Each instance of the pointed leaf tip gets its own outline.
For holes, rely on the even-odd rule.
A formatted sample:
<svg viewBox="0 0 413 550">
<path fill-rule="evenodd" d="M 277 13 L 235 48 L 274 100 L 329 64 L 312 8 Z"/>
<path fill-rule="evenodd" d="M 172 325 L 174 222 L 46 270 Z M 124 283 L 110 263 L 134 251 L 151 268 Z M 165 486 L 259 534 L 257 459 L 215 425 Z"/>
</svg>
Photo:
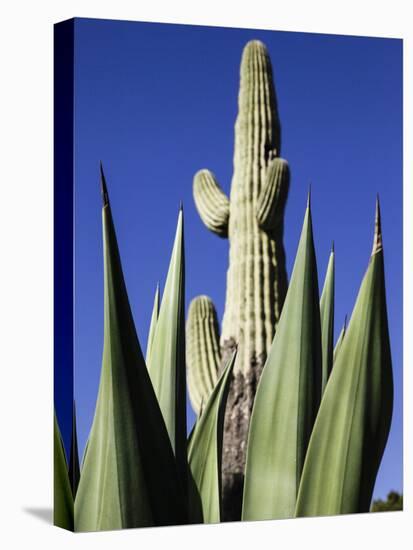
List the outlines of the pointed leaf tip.
<svg viewBox="0 0 413 550">
<path fill-rule="evenodd" d="M 310 182 L 309 187 L 307 201 L 307 208 L 311 208 L 311 184 Z"/>
<path fill-rule="evenodd" d="M 376 204 L 375 221 L 375 226 L 373 243 L 372 254 L 373 255 L 377 253 L 383 249 L 382 238 L 381 220 L 380 207 L 379 198 L 377 194 Z"/>
<path fill-rule="evenodd" d="M 184 201 L 180 200 L 179 211 L 182 212 L 183 212 L 183 202 Z"/>
<path fill-rule="evenodd" d="M 166 279 L 163 285 L 163 294 L 155 328 L 148 365 L 148 369 L 152 382 L 164 419 L 175 455 L 180 478 L 184 480 L 186 473 L 186 389 L 185 342 L 184 338 L 185 316 L 184 296 L 185 292 L 185 267 L 183 214 L 180 210 L 178 217 L 174 242 Z"/>
<path fill-rule="evenodd" d="M 100 161 L 100 168 L 101 186 L 101 190 L 102 196 L 103 206 L 105 206 L 109 204 L 109 200 L 105 175 L 104 174 L 102 161 Z"/>
<path fill-rule="evenodd" d="M 335 252 L 335 244 L 333 239 L 332 243 L 331 252 L 332 253 L 334 254 Z"/>
</svg>

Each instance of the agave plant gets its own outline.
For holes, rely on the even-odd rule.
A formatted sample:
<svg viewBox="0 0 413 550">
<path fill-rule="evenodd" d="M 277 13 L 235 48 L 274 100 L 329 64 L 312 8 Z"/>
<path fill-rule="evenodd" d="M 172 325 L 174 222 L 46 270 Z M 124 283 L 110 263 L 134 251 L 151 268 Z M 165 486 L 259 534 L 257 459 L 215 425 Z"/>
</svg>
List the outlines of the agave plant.
<svg viewBox="0 0 413 550">
<path fill-rule="evenodd" d="M 183 459 L 178 453 L 178 443 L 174 436 L 183 428 L 177 422 L 179 407 L 170 406 L 166 397 L 164 402 L 158 397 L 143 357 L 135 329 L 125 285 L 104 173 L 101 166 L 103 208 L 102 212 L 104 244 L 105 302 L 104 346 L 101 378 L 94 420 L 89 438 L 75 501 L 75 530 L 86 531 L 144 526 L 180 524 L 187 521 L 187 481 L 186 450 Z M 171 282 L 176 283 L 176 270 L 180 271 L 181 262 L 182 214 L 180 214 L 171 270 Z M 180 340 L 161 325 L 162 306 L 154 340 L 158 339 L 167 352 L 171 352 L 165 344 L 172 338 L 172 344 L 177 345 Z M 176 314 L 175 301 L 170 302 L 165 295 L 164 315 Z M 168 363 L 171 369 L 185 368 L 174 362 Z M 166 391 L 170 389 L 171 372 L 165 372 L 168 377 Z M 179 293 L 171 291 L 173 299 L 179 297 Z M 162 396 L 162 387 L 158 387 L 158 396 Z M 157 349 L 158 354 L 162 360 L 162 349 Z M 158 336 L 162 330 L 166 331 L 164 337 Z M 164 365 L 160 359 L 160 369 Z"/>
<path fill-rule="evenodd" d="M 235 342 L 221 370 L 215 308 L 206 296 L 192 303 L 187 320 L 188 345 L 186 354 L 184 214 L 181 206 L 163 295 L 157 285 L 146 354 L 144 359 L 132 316 L 105 176 L 101 165 L 103 251 L 104 267 L 104 339 L 101 375 L 94 418 L 80 468 L 77 451 L 76 416 L 74 407 L 70 459 L 68 464 L 55 416 L 55 523 L 70 530 L 85 531 L 193 523 L 218 523 L 229 517 L 224 509 L 225 437 L 228 395 L 236 390 L 231 382 L 240 355 Z M 333 343 L 335 276 L 335 250 L 331 252 L 321 296 L 318 287 L 318 274 L 309 195 L 292 275 L 282 308 L 277 304 L 277 322 L 253 401 L 246 448 L 241 518 L 248 520 L 369 512 L 374 484 L 390 428 L 393 400 L 392 368 L 387 317 L 380 207 L 377 199 L 373 249 L 348 326 L 344 327 L 334 347 Z M 198 419 L 187 438 L 185 357 L 191 357 L 187 380 Z M 285 175 L 280 174 L 269 180 L 282 182 Z M 215 343 L 202 350 L 198 342 Z M 284 165 L 273 161 L 271 171 Z"/>
<path fill-rule="evenodd" d="M 369 511 L 375 481 L 390 429 L 393 404 L 393 386 L 391 356 L 385 293 L 384 264 L 379 200 L 376 202 L 376 223 L 372 253 L 357 299 L 348 328 L 326 387 L 308 447 L 297 499 L 296 512 L 298 516 L 338 514 Z"/>
<path fill-rule="evenodd" d="M 334 255 L 332 251 L 320 302 L 309 199 L 290 284 L 276 333 L 257 389 L 249 431 L 242 514 L 244 520 L 362 512 L 369 510 L 374 483 L 389 432 L 392 410 L 392 372 L 386 308 L 380 210 L 377 202 L 373 251 L 348 328 L 340 336 L 333 354 L 333 334 L 331 328 L 334 305 Z M 183 211 L 179 212 L 177 230 L 165 288 L 158 314 L 159 290 L 156 294 L 147 366 L 141 351 L 131 315 L 104 175 L 102 169 L 105 285 L 105 333 L 101 380 L 95 415 L 83 460 L 79 482 L 75 417 L 74 410 L 71 461 L 67 464 L 58 426 L 55 419 L 55 523 L 67 528 L 83 531 L 198 522 L 213 523 L 222 521 L 222 455 L 224 415 L 229 383 L 236 357 L 234 353 L 201 408 L 201 412 L 181 455 L 179 434 L 186 433 L 186 421 L 181 409 L 186 404 L 183 354 L 185 335 L 183 319 L 184 272 Z"/>
<path fill-rule="evenodd" d="M 259 384 L 254 404 L 249 434 L 243 505 L 243 519 L 262 519 L 364 512 L 369 510 L 375 480 L 389 432 L 392 413 L 393 395 L 392 371 L 385 295 L 383 253 L 379 204 L 377 200 L 374 245 L 368 268 L 362 283 L 349 326 L 336 354 L 331 374 L 325 384 L 323 378 L 323 353 L 323 342 L 327 338 L 330 358 L 333 345 L 329 323 L 321 323 L 317 287 L 317 274 L 313 242 L 310 208 L 308 204 L 302 233 L 290 285 L 276 335 Z M 324 292 L 334 287 L 331 257 Z M 323 292 L 321 308 L 330 300 Z"/>
</svg>

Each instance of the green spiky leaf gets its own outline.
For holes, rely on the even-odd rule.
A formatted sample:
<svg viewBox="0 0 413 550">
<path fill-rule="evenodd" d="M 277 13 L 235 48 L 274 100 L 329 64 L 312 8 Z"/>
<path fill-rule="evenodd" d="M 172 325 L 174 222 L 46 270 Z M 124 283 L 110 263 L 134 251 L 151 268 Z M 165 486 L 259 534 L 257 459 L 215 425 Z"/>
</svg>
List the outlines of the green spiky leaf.
<svg viewBox="0 0 413 550">
<path fill-rule="evenodd" d="M 334 248 L 331 252 L 329 260 L 323 289 L 320 302 L 320 310 L 322 345 L 322 395 L 326 386 L 333 364 L 333 346 L 334 318 L 334 284 L 335 274 L 334 276 L 335 265 Z"/>
<path fill-rule="evenodd" d="M 335 363 L 344 338 L 346 333 L 347 327 L 347 316 L 345 316 L 345 318 L 343 326 L 337 339 L 333 354 L 333 364 Z"/>
<path fill-rule="evenodd" d="M 197 422 L 190 440 L 188 452 L 190 469 L 202 502 L 203 518 L 205 523 L 216 523 L 221 521 L 221 462 L 224 414 L 230 378 L 237 353 L 234 353 L 221 375 L 210 396 L 200 417 Z"/>
<path fill-rule="evenodd" d="M 54 525 L 73 531 L 74 527 L 73 516 L 73 497 L 68 472 L 66 457 L 60 431 L 55 412 L 54 414 L 54 506 L 53 515 Z"/>
<path fill-rule="evenodd" d="M 367 271 L 362 282 L 349 326 L 325 391 L 308 448 L 298 496 L 296 516 L 331 515 L 369 511 L 375 480 L 390 428 L 393 399 L 393 386 L 385 291 L 383 252 L 381 243 L 380 214 L 377 206 L 375 241 L 372 254 Z"/>
<path fill-rule="evenodd" d="M 184 262 L 183 213 L 182 207 L 179 213 L 175 239 L 164 290 L 152 345 L 151 358 L 149 366 L 149 372 L 175 454 L 179 472 L 184 483 L 187 475 L 186 406 L 186 384 L 185 339 L 184 276 L 185 271 Z"/>
<path fill-rule="evenodd" d="M 80 465 L 80 470 L 82 471 L 86 456 L 89 442 L 89 439 L 87 439 L 84 449 L 83 454 Z"/>
<path fill-rule="evenodd" d="M 90 531 L 156 525 L 170 525 L 182 523 L 186 520 L 185 502 L 170 441 L 145 363 L 137 337 L 127 294 L 105 181 L 102 171 L 102 182 L 104 202 L 103 213 L 104 259 L 104 344 L 101 376 L 96 409 L 75 502 L 75 525 L 77 531 Z"/>
<path fill-rule="evenodd" d="M 156 289 L 153 307 L 149 330 L 147 343 L 146 358 L 146 364 L 149 366 L 151 363 L 151 355 L 156 326 L 159 314 L 160 290 L 158 283 Z"/>
<path fill-rule="evenodd" d="M 310 206 L 308 204 L 291 280 L 278 326 L 257 390 L 251 418 L 248 442 L 242 516 L 243 520 L 251 520 L 292 517 L 295 509 L 296 497 L 307 445 L 320 400 L 321 378 L 321 344 L 319 299 L 316 262 L 312 231 Z"/>
<path fill-rule="evenodd" d="M 200 409 L 200 411 L 196 417 L 195 421 L 187 437 L 187 444 L 188 450 L 194 433 L 198 424 L 202 412 Z M 202 406 L 202 405 L 203 401 L 201 404 L 201 408 Z"/>
</svg>

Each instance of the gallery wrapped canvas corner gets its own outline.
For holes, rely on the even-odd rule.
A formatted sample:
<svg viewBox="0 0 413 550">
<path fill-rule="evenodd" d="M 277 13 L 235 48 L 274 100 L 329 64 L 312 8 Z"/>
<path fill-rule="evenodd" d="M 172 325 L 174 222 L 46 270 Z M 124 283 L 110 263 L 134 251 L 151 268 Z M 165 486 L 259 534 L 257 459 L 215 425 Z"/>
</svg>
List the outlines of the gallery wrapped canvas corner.
<svg viewBox="0 0 413 550">
<path fill-rule="evenodd" d="M 403 509 L 402 328 L 402 41 L 396 39 L 74 18 L 54 26 L 54 201 L 55 207 L 54 358 L 54 524 L 78 532 L 367 513 Z"/>
</svg>

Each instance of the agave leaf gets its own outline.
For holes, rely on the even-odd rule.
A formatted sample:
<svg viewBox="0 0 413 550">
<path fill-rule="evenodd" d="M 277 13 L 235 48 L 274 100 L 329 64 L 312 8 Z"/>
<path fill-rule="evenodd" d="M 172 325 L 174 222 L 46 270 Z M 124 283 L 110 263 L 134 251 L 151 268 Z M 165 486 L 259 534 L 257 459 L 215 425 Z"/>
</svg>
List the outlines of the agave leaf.
<svg viewBox="0 0 413 550">
<path fill-rule="evenodd" d="M 162 416 L 150 379 L 136 333 L 125 285 L 104 175 L 101 170 L 103 200 L 104 272 L 105 276 L 104 295 L 104 344 L 101 376 L 95 414 L 75 502 L 75 526 L 77 531 L 90 531 L 154 525 L 167 525 L 183 523 L 185 519 L 185 507 L 173 452 Z"/>
<path fill-rule="evenodd" d="M 187 473 L 188 487 L 187 495 L 188 503 L 188 522 L 193 524 L 194 523 L 203 523 L 203 518 L 202 503 L 201 498 L 189 465 L 188 466 L 188 475 Z M 187 448 L 189 454 L 189 450 L 195 432 L 196 432 L 200 417 L 200 413 L 199 413 L 191 430 L 188 436 L 187 441 Z"/>
<path fill-rule="evenodd" d="M 194 423 L 190 431 L 190 432 L 187 437 L 187 447 L 189 448 L 190 443 L 193 436 L 194 432 L 195 431 L 198 420 L 198 418 L 196 418 Z"/>
<path fill-rule="evenodd" d="M 75 498 L 79 482 L 80 476 L 80 471 L 78 449 L 77 433 L 76 420 L 76 411 L 75 402 L 73 402 L 72 425 L 71 444 L 69 464 L 69 470 L 68 468 L 70 482 L 73 495 L 73 498 Z"/>
<path fill-rule="evenodd" d="M 80 469 L 82 472 L 88 448 L 89 443 L 89 439 L 88 438 L 85 444 L 85 445 L 81 462 Z"/>
<path fill-rule="evenodd" d="M 200 410 L 191 429 L 189 434 L 187 438 L 187 447 L 189 450 L 189 446 L 192 438 L 195 431 L 200 418 L 202 413 L 203 401 L 201 401 L 201 405 Z"/>
<path fill-rule="evenodd" d="M 188 452 L 190 469 L 202 502 L 203 518 L 205 523 L 217 523 L 221 521 L 221 463 L 224 415 L 227 395 L 229 387 L 229 382 L 235 360 L 236 351 L 226 366 L 206 403 L 204 411 L 195 426 L 190 440 Z"/>
<path fill-rule="evenodd" d="M 187 467 L 186 412 L 186 375 L 185 352 L 185 332 L 184 275 L 185 271 L 184 260 L 183 211 L 181 207 L 179 213 L 175 239 L 158 318 L 151 348 L 150 361 L 148 368 L 151 379 L 163 416 L 175 455 L 179 473 L 184 486 L 186 486 Z"/>
<path fill-rule="evenodd" d="M 339 335 L 334 349 L 333 358 L 333 364 L 335 363 L 344 338 L 346 333 L 347 327 L 347 314 L 345 317 L 344 323 Z"/>
<path fill-rule="evenodd" d="M 156 289 L 151 319 L 149 332 L 148 336 L 146 356 L 146 364 L 150 366 L 151 360 L 151 353 L 152 349 L 155 330 L 159 314 L 159 310 L 160 292 L 159 284 L 158 282 Z"/>
<path fill-rule="evenodd" d="M 297 492 L 306 450 L 319 403 L 321 386 L 321 341 L 320 318 L 316 260 L 313 239 L 310 205 L 308 204 L 291 280 L 275 336 L 257 388 L 249 430 L 244 488 L 242 519 L 247 520 L 286 518 L 294 515 Z"/>
<path fill-rule="evenodd" d="M 73 519 L 73 497 L 69 479 L 66 457 L 60 431 L 55 412 L 54 415 L 54 509 L 53 513 L 54 519 L 54 525 L 73 531 L 74 526 Z"/>
<path fill-rule="evenodd" d="M 322 386 L 321 393 L 323 393 L 333 365 L 333 343 L 334 321 L 334 286 L 335 256 L 333 247 L 330 255 L 323 289 L 320 302 L 321 336 L 322 334 Z"/>
<path fill-rule="evenodd" d="M 381 242 L 380 215 L 377 203 L 376 227 L 373 252 L 359 292 L 349 326 L 324 394 L 309 445 L 299 490 L 296 516 L 313 516 L 365 512 L 369 511 L 375 480 L 390 428 L 393 402 L 393 385 L 385 290 L 383 251 Z"/>
</svg>

